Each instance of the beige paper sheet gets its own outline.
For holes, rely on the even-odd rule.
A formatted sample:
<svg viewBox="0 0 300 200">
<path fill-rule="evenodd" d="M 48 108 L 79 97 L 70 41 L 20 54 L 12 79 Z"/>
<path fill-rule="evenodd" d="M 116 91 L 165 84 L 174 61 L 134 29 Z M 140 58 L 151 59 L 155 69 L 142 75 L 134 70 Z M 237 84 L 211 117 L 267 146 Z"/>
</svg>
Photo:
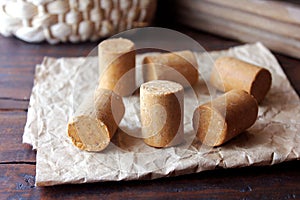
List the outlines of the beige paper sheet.
<svg viewBox="0 0 300 200">
<path fill-rule="evenodd" d="M 230 55 L 266 67 L 271 71 L 273 80 L 272 87 L 266 98 L 259 107 L 259 116 L 256 123 L 246 133 L 239 136 L 223 146 L 216 148 L 210 148 L 193 141 L 194 137 L 191 124 L 187 123 L 191 120 L 193 109 L 193 100 L 188 93 L 185 102 L 185 131 L 186 135 L 185 142 L 181 145 L 174 147 L 162 149 L 151 148 L 144 144 L 141 139 L 133 137 L 134 133 L 139 131 L 139 120 L 135 114 L 139 112 L 138 95 L 123 100 L 127 105 L 127 114 L 120 127 L 131 134 L 118 131 L 107 149 L 98 153 L 91 153 L 80 150 L 73 146 L 67 135 L 66 129 L 67 121 L 88 91 L 95 87 L 94 83 L 97 78 L 97 59 L 92 57 L 86 58 L 62 58 L 58 59 L 46 57 L 41 65 L 37 65 L 33 90 L 31 95 L 27 121 L 22 142 L 31 144 L 37 151 L 36 182 L 37 186 L 46 186 L 58 184 L 145 179 L 153 179 L 168 176 L 173 176 L 215 169 L 216 167 L 227 168 L 241 167 L 253 165 L 269 165 L 300 158 L 300 102 L 298 96 L 291 86 L 275 57 L 261 43 L 245 45 L 222 51 L 208 53 L 214 59 L 222 55 Z M 199 62 L 207 74 L 211 68 L 211 62 L 208 54 L 195 53 Z M 200 103 L 204 103 L 210 98 L 207 92 L 200 90 Z M 139 63 L 142 56 L 138 56 L 137 63 Z M 80 73 L 84 64 L 85 72 Z"/>
</svg>

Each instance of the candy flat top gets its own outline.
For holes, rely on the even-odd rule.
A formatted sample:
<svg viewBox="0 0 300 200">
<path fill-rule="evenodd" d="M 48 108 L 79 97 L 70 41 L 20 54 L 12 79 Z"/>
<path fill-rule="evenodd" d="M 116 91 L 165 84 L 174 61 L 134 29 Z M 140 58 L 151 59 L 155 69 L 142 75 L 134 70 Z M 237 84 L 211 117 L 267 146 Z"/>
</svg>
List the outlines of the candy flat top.
<svg viewBox="0 0 300 200">
<path fill-rule="evenodd" d="M 143 90 L 155 95 L 163 95 L 168 94 L 175 93 L 179 91 L 183 90 L 183 87 L 179 84 L 175 82 L 163 80 L 154 80 L 145 83 L 141 85 L 141 87 Z"/>
<path fill-rule="evenodd" d="M 131 41 L 127 39 L 123 38 L 111 38 L 113 39 L 108 39 L 100 43 L 99 46 L 104 50 L 113 53 L 119 53 L 126 52 L 130 51 L 134 49 L 134 43 Z"/>
</svg>

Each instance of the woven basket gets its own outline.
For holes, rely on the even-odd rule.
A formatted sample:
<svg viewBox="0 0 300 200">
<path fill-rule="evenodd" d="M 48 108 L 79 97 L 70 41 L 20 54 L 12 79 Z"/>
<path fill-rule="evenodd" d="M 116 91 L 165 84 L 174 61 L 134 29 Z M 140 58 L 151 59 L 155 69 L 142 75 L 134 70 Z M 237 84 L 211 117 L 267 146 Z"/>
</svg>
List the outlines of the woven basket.
<svg viewBox="0 0 300 200">
<path fill-rule="evenodd" d="M 99 39 L 131 28 L 147 26 L 151 21 L 156 8 L 156 0 L 0 0 L 0 33 L 5 36 L 9 36 L 13 35 L 27 42 L 40 42 L 45 40 L 52 44 L 63 42 L 71 42 L 94 41 Z"/>
</svg>

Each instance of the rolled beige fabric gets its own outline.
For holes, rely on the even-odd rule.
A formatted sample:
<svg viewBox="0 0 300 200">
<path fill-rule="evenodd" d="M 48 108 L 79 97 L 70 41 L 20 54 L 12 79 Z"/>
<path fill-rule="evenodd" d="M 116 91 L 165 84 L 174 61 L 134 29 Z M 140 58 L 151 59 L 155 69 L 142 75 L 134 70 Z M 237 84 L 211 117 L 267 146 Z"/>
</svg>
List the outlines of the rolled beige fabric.
<svg viewBox="0 0 300 200">
<path fill-rule="evenodd" d="M 91 151 L 101 151 L 106 148 L 109 144 L 111 139 L 116 131 L 125 111 L 124 105 L 121 97 L 116 94 L 110 90 L 102 89 L 98 89 L 95 93 L 88 96 L 80 106 L 74 115 L 69 121 L 68 126 L 68 135 L 72 141 L 75 146 L 82 150 Z"/>
<path fill-rule="evenodd" d="M 142 131 L 144 138 L 144 142 L 150 146 L 157 147 L 166 147 L 176 145 L 182 142 L 184 130 L 183 126 L 184 104 L 184 96 L 183 87 L 179 84 L 174 82 L 162 80 L 155 80 L 142 84 L 140 88 L 140 105 L 141 115 Z"/>
<path fill-rule="evenodd" d="M 226 92 L 233 89 L 238 89 L 243 90 L 254 96 L 259 103 L 262 101 L 269 90 L 271 86 L 272 79 L 271 74 L 267 69 L 248 63 L 232 57 L 221 57 L 215 61 L 215 65 L 213 71 L 212 69 L 211 77 L 210 81 L 212 85 L 221 91 Z"/>
<path fill-rule="evenodd" d="M 105 40 L 98 45 L 98 60 L 100 76 L 99 83 L 99 87 L 102 88 L 112 90 L 117 94 L 123 96 L 127 96 L 132 94 L 135 89 L 135 57 L 136 53 L 134 43 L 128 39 L 120 38 L 114 38 Z"/>
<path fill-rule="evenodd" d="M 189 87 L 197 83 L 198 79 L 198 68 L 197 61 L 194 55 L 191 51 L 179 51 L 177 52 L 167 53 L 163 53 L 158 55 L 152 56 L 146 56 L 143 61 L 144 66 L 143 69 L 143 77 L 145 82 L 153 80 L 167 80 L 176 82 L 180 84 L 184 87 Z"/>
<path fill-rule="evenodd" d="M 234 137 L 238 135 L 250 127 L 254 124 L 257 118 L 258 112 L 258 105 L 256 100 L 253 96 L 242 90 L 232 90 L 215 99 L 208 103 L 204 104 L 200 106 L 194 111 L 193 120 L 193 126 L 197 134 L 198 139 L 204 144 L 210 146 L 219 146 L 223 144 Z"/>
</svg>

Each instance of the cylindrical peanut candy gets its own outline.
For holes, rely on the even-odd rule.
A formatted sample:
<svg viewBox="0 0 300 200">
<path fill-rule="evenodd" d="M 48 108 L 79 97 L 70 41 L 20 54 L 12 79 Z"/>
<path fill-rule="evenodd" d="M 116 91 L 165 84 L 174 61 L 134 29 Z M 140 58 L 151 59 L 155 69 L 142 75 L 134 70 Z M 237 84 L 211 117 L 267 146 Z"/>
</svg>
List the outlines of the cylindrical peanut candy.
<svg viewBox="0 0 300 200">
<path fill-rule="evenodd" d="M 142 133 L 144 137 L 144 142 L 150 146 L 157 147 L 164 147 L 176 145 L 182 142 L 183 136 L 183 129 L 184 131 L 183 122 L 184 107 L 183 100 L 184 96 L 183 87 L 179 84 L 174 82 L 162 80 L 155 80 L 142 84 L 140 88 L 140 107 L 141 113 Z"/>
<path fill-rule="evenodd" d="M 118 125 L 122 118 L 124 114 L 125 110 L 122 98 L 110 90 L 102 89 L 98 89 L 95 93 L 88 96 L 80 106 L 74 115 L 69 121 L 68 126 L 68 135 L 72 140 L 73 144 L 80 149 L 88 151 L 100 151 L 104 149 L 108 146 L 110 141 L 117 129 Z"/>
<path fill-rule="evenodd" d="M 253 96 L 242 90 L 232 90 L 208 103 L 204 104 L 200 106 L 194 111 L 193 120 L 193 124 L 194 130 L 196 130 L 198 139 L 204 144 L 210 146 L 217 146 L 221 145 L 244 131 L 250 127 L 254 124 L 257 118 L 258 112 L 258 107 L 256 99 Z"/>
<path fill-rule="evenodd" d="M 226 92 L 233 89 L 237 89 L 244 90 L 255 97 L 259 104 L 262 101 L 269 90 L 271 86 L 272 78 L 270 73 L 267 69 L 248 63 L 232 57 L 221 57 L 215 61 L 215 65 L 211 75 L 211 79 L 210 80 L 211 84 L 221 91 Z"/>
<path fill-rule="evenodd" d="M 128 39 L 120 38 L 109 39 L 105 40 L 98 45 L 98 49 L 99 71 L 100 72 L 99 87 L 102 88 L 112 90 L 119 95 L 123 96 L 127 96 L 133 93 L 135 86 L 135 55 L 136 55 L 134 43 Z"/>
<path fill-rule="evenodd" d="M 178 51 L 180 52 L 164 53 L 153 56 L 146 56 L 143 61 L 144 66 L 143 69 L 143 77 L 145 82 L 153 80 L 166 80 L 173 81 L 179 83 L 184 87 L 188 87 L 194 85 L 198 80 L 198 68 L 197 61 L 194 55 L 191 51 Z"/>
</svg>

